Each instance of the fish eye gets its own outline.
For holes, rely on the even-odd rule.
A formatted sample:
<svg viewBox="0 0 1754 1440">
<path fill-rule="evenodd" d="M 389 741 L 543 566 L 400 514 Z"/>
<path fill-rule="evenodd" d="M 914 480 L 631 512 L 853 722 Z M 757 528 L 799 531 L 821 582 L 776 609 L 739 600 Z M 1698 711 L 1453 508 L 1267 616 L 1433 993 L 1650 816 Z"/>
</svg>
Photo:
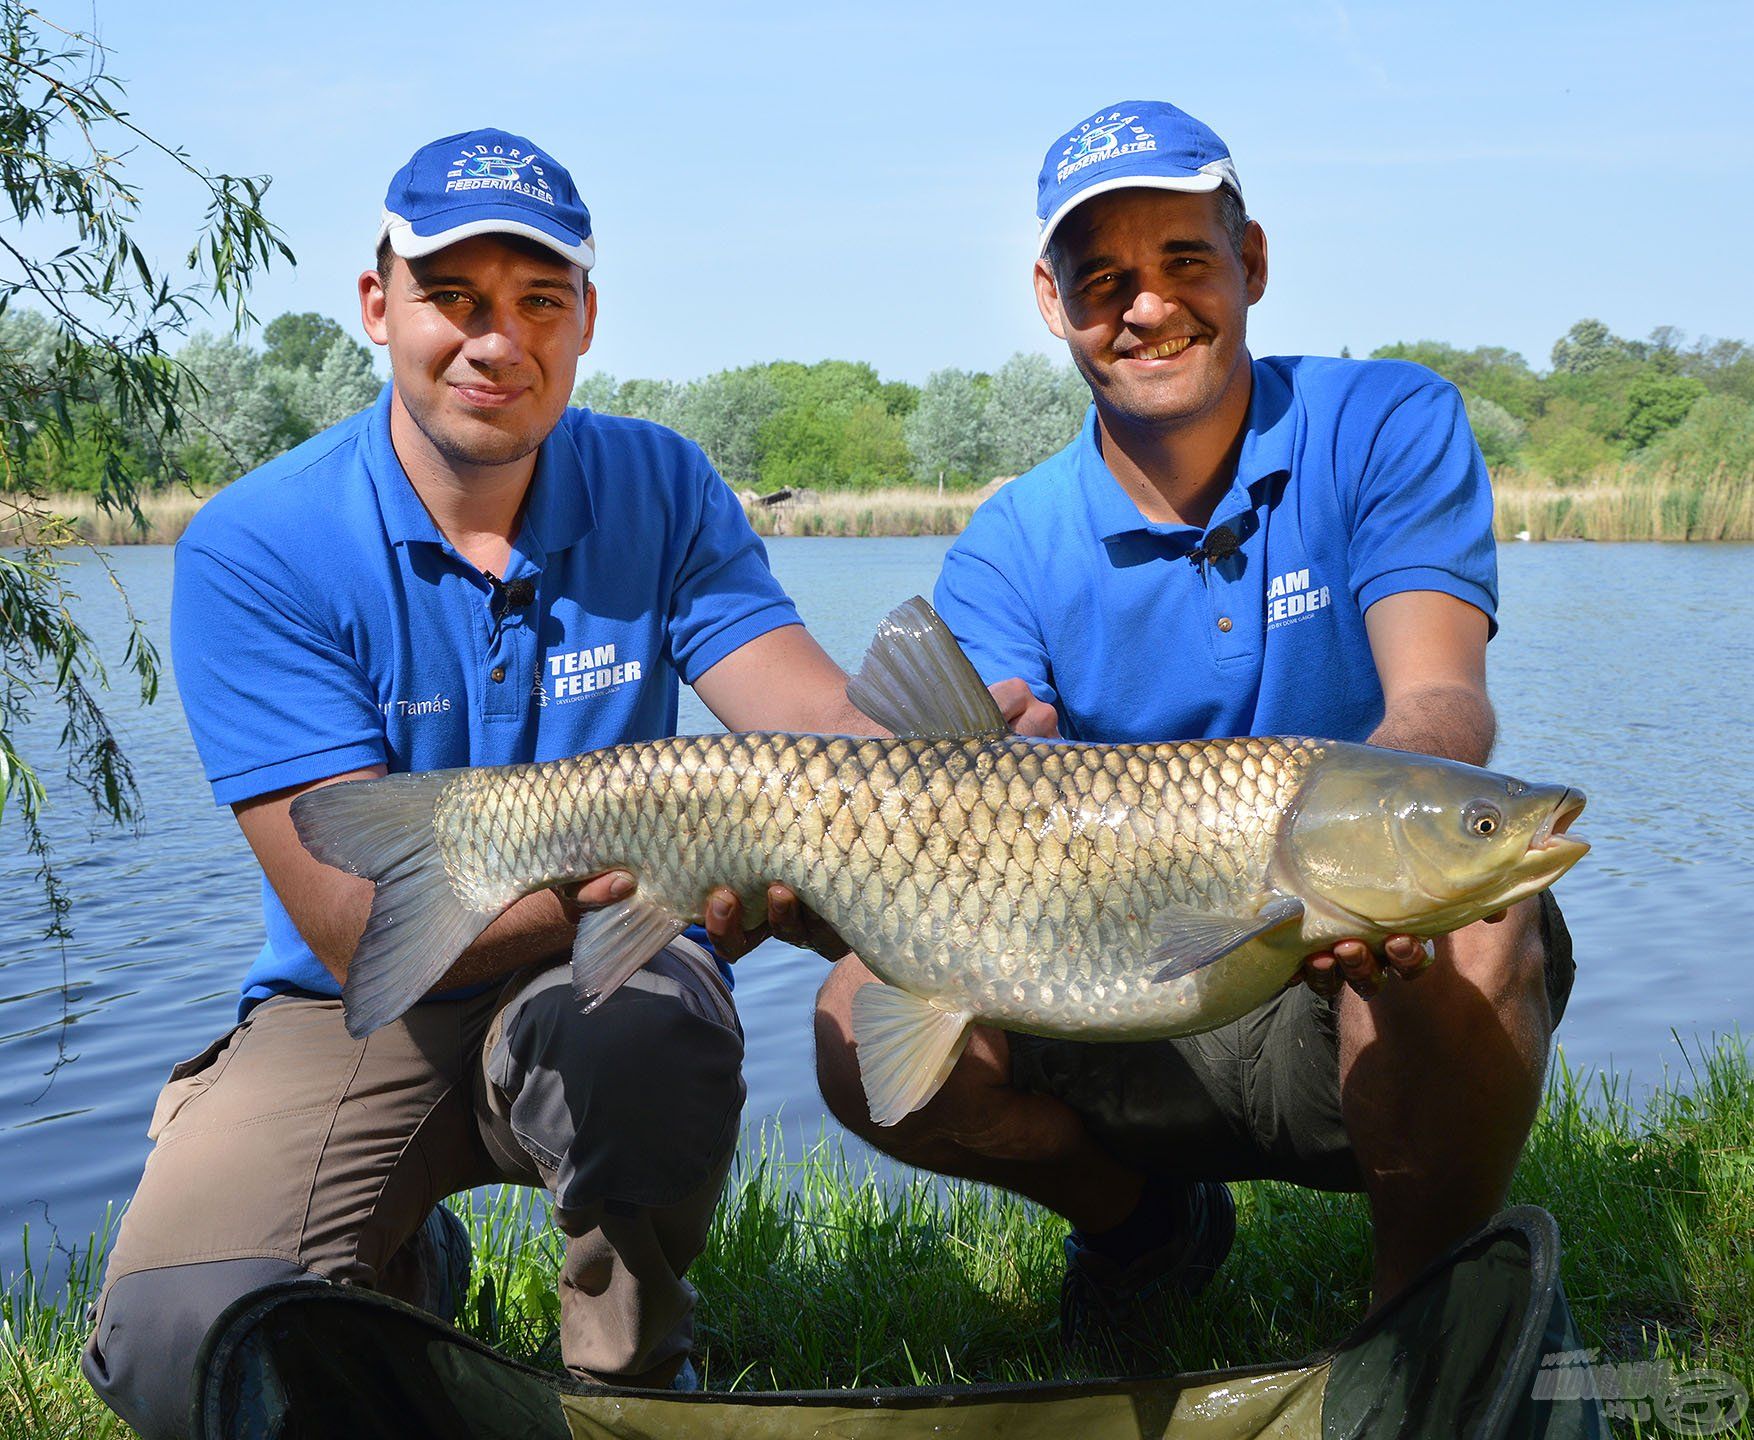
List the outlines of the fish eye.
<svg viewBox="0 0 1754 1440">
<path fill-rule="evenodd" d="M 1501 812 L 1494 806 L 1486 802 L 1477 801 L 1470 804 L 1463 812 L 1464 825 L 1470 833 L 1482 837 L 1488 837 L 1497 833 L 1501 826 L 1503 818 Z"/>
</svg>

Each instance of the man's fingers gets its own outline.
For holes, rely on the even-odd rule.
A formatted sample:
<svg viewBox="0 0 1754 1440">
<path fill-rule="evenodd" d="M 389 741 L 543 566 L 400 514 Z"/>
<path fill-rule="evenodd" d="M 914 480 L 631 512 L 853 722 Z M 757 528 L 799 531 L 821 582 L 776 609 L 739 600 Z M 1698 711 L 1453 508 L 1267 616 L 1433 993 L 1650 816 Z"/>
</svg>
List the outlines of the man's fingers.
<svg viewBox="0 0 1754 1440">
<path fill-rule="evenodd" d="M 1397 978 L 1410 980 L 1416 978 L 1431 965 L 1435 957 L 1430 943 L 1409 935 L 1392 935 L 1386 940 L 1384 946 L 1385 955 Z"/>
<path fill-rule="evenodd" d="M 704 911 L 704 926 L 716 952 L 727 960 L 734 961 L 746 953 L 759 939 L 759 934 L 744 930 L 742 904 L 736 893 L 728 887 L 720 886 L 710 892 Z"/>
<path fill-rule="evenodd" d="M 1328 998 L 1336 997 L 1345 981 L 1332 952 L 1322 951 L 1306 957 L 1301 971 L 1304 982 L 1319 995 Z"/>
<path fill-rule="evenodd" d="M 1339 967 L 1347 982 L 1363 999 L 1373 998 L 1383 984 L 1383 972 L 1377 958 L 1364 942 L 1354 939 L 1338 941 L 1333 948 Z"/>
<path fill-rule="evenodd" d="M 627 871 L 613 870 L 570 887 L 556 887 L 564 902 L 582 910 L 600 908 L 633 893 L 636 887 L 635 878 Z"/>
</svg>

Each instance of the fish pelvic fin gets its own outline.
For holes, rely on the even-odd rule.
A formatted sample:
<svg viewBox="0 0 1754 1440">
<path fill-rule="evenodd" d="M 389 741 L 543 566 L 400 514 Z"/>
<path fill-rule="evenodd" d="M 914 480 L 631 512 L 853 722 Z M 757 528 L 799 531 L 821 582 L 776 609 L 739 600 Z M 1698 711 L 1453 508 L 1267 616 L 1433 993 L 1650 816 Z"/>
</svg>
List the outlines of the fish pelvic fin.
<svg viewBox="0 0 1754 1440">
<path fill-rule="evenodd" d="M 915 596 L 894 609 L 883 619 L 856 675 L 848 682 L 847 695 L 852 704 L 900 738 L 941 739 L 1002 736 L 1009 733 L 997 704 L 946 625 L 923 597 Z"/>
<path fill-rule="evenodd" d="M 865 985 L 856 991 L 852 1004 L 852 1025 L 859 1067 L 871 1117 L 878 1125 L 892 1126 L 927 1103 L 939 1090 L 966 1046 L 972 1014 L 969 1010 L 948 1010 L 896 987 L 879 983 Z"/>
<path fill-rule="evenodd" d="M 572 984 L 575 997 L 587 1012 L 601 1003 L 685 929 L 688 921 L 636 894 L 586 914 L 577 928 L 572 954 Z"/>
<path fill-rule="evenodd" d="M 443 770 L 400 774 L 321 787 L 295 797 L 290 813 L 301 841 L 318 860 L 377 883 L 369 918 L 341 986 L 345 1023 L 349 1034 L 359 1039 L 395 1019 L 425 995 L 497 914 L 467 908 L 454 889 L 437 846 L 433 820 L 439 795 L 458 772 Z"/>
<path fill-rule="evenodd" d="M 1151 918 L 1151 931 L 1158 942 L 1146 957 L 1148 963 L 1162 963 L 1152 980 L 1162 982 L 1183 978 L 1213 963 L 1272 930 L 1303 919 L 1303 902 L 1291 897 L 1280 896 L 1268 901 L 1255 916 L 1239 916 L 1201 911 L 1179 906 L 1166 907 Z"/>
</svg>

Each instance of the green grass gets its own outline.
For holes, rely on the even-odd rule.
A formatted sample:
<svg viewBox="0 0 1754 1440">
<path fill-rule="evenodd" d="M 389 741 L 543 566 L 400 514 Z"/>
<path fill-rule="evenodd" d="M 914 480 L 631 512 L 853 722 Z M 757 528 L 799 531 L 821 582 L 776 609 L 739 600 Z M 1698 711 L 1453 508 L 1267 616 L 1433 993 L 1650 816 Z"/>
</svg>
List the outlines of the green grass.
<svg viewBox="0 0 1754 1440">
<path fill-rule="evenodd" d="M 1055 1341 L 1061 1222 L 1004 1194 L 927 1179 L 881 1181 L 854 1170 L 832 1143 L 790 1157 L 759 1135 L 747 1147 L 705 1252 L 690 1274 L 702 1294 L 697 1356 L 713 1389 L 747 1389 L 1027 1379 L 1065 1372 Z M 1611 1360 L 1667 1358 L 1680 1370 L 1710 1366 L 1754 1383 L 1754 1065 L 1738 1037 L 1690 1054 L 1641 1106 L 1625 1080 L 1572 1073 L 1560 1059 L 1511 1197 L 1554 1212 L 1566 1242 L 1565 1285 L 1585 1341 Z M 1337 1338 L 1360 1319 L 1367 1299 L 1369 1228 L 1363 1201 L 1275 1184 L 1240 1185 L 1237 1249 L 1199 1305 L 1174 1320 L 1168 1339 L 1176 1365 L 1191 1370 L 1297 1357 Z M 66 1290 L 44 1294 L 30 1268 L 0 1304 L 0 1438 L 123 1435 L 79 1379 L 75 1359 L 106 1236 L 82 1250 Z M 551 1356 L 557 1306 L 551 1284 L 560 1251 L 537 1195 L 508 1189 L 484 1205 L 455 1201 L 476 1239 L 476 1279 L 463 1326 L 520 1359 Z M 1623 1434 L 1668 1435 L 1660 1426 L 1626 1424 Z M 1754 1422 L 1731 1433 L 1754 1440 Z"/>
</svg>

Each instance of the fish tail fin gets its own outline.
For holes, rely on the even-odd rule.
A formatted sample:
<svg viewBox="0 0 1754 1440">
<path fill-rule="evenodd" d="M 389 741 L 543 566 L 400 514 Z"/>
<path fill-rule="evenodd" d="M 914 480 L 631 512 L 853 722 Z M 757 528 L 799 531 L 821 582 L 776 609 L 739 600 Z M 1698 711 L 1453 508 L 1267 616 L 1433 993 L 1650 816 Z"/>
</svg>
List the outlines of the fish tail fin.
<svg viewBox="0 0 1754 1440">
<path fill-rule="evenodd" d="M 496 916 L 467 908 L 454 890 L 437 846 L 434 818 L 438 797 L 457 771 L 431 771 L 340 783 L 308 791 L 294 799 L 290 813 L 302 843 L 322 862 L 377 882 L 369 919 L 348 968 L 342 991 L 346 1028 L 360 1038 L 395 1019 L 420 999 Z"/>
</svg>

